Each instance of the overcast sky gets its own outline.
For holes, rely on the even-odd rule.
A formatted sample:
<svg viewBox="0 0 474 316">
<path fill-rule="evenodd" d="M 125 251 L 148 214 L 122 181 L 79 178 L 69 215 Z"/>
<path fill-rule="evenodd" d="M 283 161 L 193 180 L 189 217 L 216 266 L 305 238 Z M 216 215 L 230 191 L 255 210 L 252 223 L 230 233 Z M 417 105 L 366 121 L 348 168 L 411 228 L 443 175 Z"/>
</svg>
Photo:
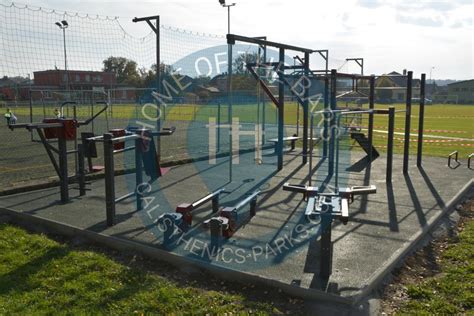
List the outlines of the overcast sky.
<svg viewBox="0 0 474 316">
<path fill-rule="evenodd" d="M 249 36 L 267 36 L 269 40 L 283 42 L 315 49 L 329 49 L 334 67 L 343 62 L 346 57 L 363 57 L 365 61 L 365 73 L 386 73 L 393 70 L 401 71 L 406 68 L 414 71 L 417 76 L 422 72 L 427 73 L 428 79 L 433 66 L 432 77 L 436 79 L 470 79 L 474 77 L 473 62 L 473 28 L 474 2 L 469 0 L 417 1 L 350 0 L 346 1 L 282 0 L 236 0 L 237 5 L 231 9 L 231 33 Z M 173 1 L 169 0 L 141 1 L 120 0 L 112 1 L 96 0 L 92 1 L 60 0 L 25 0 L 19 2 L 34 6 L 122 17 L 120 21 L 128 32 L 140 36 L 150 31 L 145 24 L 130 24 L 130 17 L 160 14 L 162 24 L 196 31 L 224 35 L 227 30 L 227 13 L 219 4 L 217 0 L 201 0 Z M 352 66 L 347 71 L 356 72 L 356 67 Z"/>
</svg>

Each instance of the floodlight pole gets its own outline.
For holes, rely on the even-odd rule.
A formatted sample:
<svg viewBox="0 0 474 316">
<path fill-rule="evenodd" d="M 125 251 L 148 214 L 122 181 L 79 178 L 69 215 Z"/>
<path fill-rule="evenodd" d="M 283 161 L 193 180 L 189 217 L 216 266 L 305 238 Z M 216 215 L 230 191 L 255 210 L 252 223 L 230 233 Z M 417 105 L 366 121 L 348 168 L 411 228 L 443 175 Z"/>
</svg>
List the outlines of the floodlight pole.
<svg viewBox="0 0 474 316">
<path fill-rule="evenodd" d="M 66 89 L 68 92 L 69 88 L 69 79 L 67 67 L 67 56 L 65 30 L 68 26 L 67 21 L 63 20 L 62 22 L 58 22 L 54 23 L 63 31 L 63 42 L 64 56 L 64 60 L 65 66 L 64 66 L 66 78 Z"/>
<path fill-rule="evenodd" d="M 233 4 L 226 5 L 224 1 L 222 4 L 221 2 L 222 7 L 227 8 L 228 14 L 228 34 L 230 34 L 230 9 L 231 7 L 236 5 L 236 3 L 231 3 Z"/>
</svg>

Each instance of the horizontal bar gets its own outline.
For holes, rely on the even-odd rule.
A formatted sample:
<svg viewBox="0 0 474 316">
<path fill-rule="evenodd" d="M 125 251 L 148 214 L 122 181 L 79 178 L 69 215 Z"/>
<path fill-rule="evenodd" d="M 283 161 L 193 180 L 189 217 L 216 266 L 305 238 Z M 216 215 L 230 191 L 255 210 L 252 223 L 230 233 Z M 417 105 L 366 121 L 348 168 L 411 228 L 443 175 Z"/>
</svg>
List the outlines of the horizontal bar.
<svg viewBox="0 0 474 316">
<path fill-rule="evenodd" d="M 133 192 L 131 192 L 129 193 L 124 195 L 120 197 L 115 199 L 115 203 L 118 203 L 130 197 L 135 195 L 137 193 Z"/>
<path fill-rule="evenodd" d="M 159 19 L 160 16 L 158 15 L 156 16 L 151 16 L 138 18 L 136 17 L 131 21 L 135 22 L 138 22 L 150 20 L 155 19 Z"/>
<path fill-rule="evenodd" d="M 71 150 L 67 151 L 67 154 L 77 153 L 78 151 L 76 148 L 75 150 Z"/>
<path fill-rule="evenodd" d="M 216 191 L 211 193 L 200 199 L 192 203 L 192 208 L 195 209 L 211 200 L 215 197 L 221 194 L 224 190 L 225 189 L 220 189 Z"/>
<path fill-rule="evenodd" d="M 310 113 L 313 118 L 314 114 L 333 113 L 340 113 L 341 115 L 354 114 L 369 114 L 374 113 L 374 110 L 349 110 L 344 109 L 340 110 L 323 110 Z"/>
<path fill-rule="evenodd" d="M 313 53 L 314 51 L 315 50 L 295 46 L 264 40 L 248 37 L 232 34 L 227 34 L 227 43 L 229 44 L 233 44 L 237 41 L 250 43 L 267 46 L 297 51 L 308 53 Z"/>
<path fill-rule="evenodd" d="M 130 151 L 135 149 L 135 146 L 128 146 L 130 147 L 126 147 L 122 149 L 118 149 L 113 151 L 113 154 L 116 154 L 125 152 Z"/>
<path fill-rule="evenodd" d="M 141 138 L 141 136 L 137 134 L 129 134 L 131 135 L 119 136 L 121 137 L 112 138 L 112 142 L 114 143 L 118 143 L 123 142 L 127 140 L 135 140 L 133 139 Z"/>
<path fill-rule="evenodd" d="M 250 195 L 236 205 L 235 204 L 234 209 L 238 211 L 240 209 L 252 201 L 252 200 L 256 198 L 260 192 L 261 191 L 256 191 Z"/>
<path fill-rule="evenodd" d="M 371 79 L 371 76 L 362 75 L 356 74 L 352 74 L 337 72 L 336 75 L 336 77 L 340 77 L 354 79 Z"/>
</svg>

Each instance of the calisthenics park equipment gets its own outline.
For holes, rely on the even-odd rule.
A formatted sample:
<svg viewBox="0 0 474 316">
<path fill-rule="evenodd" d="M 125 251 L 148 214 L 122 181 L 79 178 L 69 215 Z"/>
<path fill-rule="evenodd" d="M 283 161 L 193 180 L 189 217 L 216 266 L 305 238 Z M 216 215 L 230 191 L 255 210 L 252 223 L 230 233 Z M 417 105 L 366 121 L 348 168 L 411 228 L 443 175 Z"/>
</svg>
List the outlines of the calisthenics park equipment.
<svg viewBox="0 0 474 316">
<path fill-rule="evenodd" d="M 91 137 L 87 139 L 88 144 L 95 147 L 95 142 L 103 142 L 104 156 L 105 188 L 106 216 L 106 222 L 107 226 L 112 226 L 116 224 L 116 204 L 131 197 L 136 197 L 136 207 L 137 211 L 142 210 L 142 197 L 145 193 L 143 188 L 144 184 L 150 184 L 162 175 L 161 163 L 157 155 L 155 142 L 153 136 L 169 136 L 173 135 L 176 129 L 174 126 L 169 128 L 162 128 L 159 132 L 146 129 L 130 128 L 127 130 L 116 130 L 112 133 L 107 133 L 102 136 Z M 130 151 L 135 151 L 135 183 L 133 191 L 116 198 L 115 183 L 115 168 L 114 155 L 127 152 Z M 146 182 L 143 182 L 143 170 L 150 179 Z M 127 141 L 135 141 L 134 145 L 125 147 Z"/>
<path fill-rule="evenodd" d="M 412 91 L 412 71 L 406 75 L 407 85 L 406 109 L 397 111 L 392 107 L 385 109 L 374 109 L 375 93 L 375 76 L 366 77 L 362 75 L 344 74 L 338 74 L 336 70 L 332 70 L 330 76 L 324 75 L 330 82 L 330 106 L 322 111 L 311 113 L 310 140 L 314 137 L 313 132 L 314 116 L 322 115 L 324 121 L 322 134 L 324 135 L 327 145 L 322 159 L 328 159 L 328 178 L 335 177 L 335 188 L 333 192 L 325 192 L 326 188 L 324 184 L 320 187 L 313 186 L 311 182 L 313 171 L 313 147 L 310 143 L 309 181 L 309 185 L 291 184 L 287 183 L 283 186 L 283 190 L 301 193 L 307 202 L 305 214 L 308 218 L 319 217 L 321 221 L 320 259 L 320 277 L 328 279 L 332 272 L 332 252 L 331 235 L 333 219 L 340 219 L 343 224 L 347 224 L 349 217 L 349 206 L 353 201 L 356 195 L 376 194 L 376 187 L 372 185 L 364 186 L 339 187 L 338 183 L 339 165 L 339 141 L 341 128 L 347 132 L 352 130 L 351 125 L 341 127 L 341 118 L 350 115 L 369 115 L 369 121 L 367 146 L 370 150 L 366 150 L 370 163 L 372 159 L 372 154 L 373 120 L 375 114 L 388 114 L 387 166 L 386 175 L 387 182 L 392 182 L 393 143 L 395 112 L 404 112 L 406 116 L 405 121 L 405 148 L 403 166 L 403 172 L 408 173 L 408 149 L 410 130 Z M 354 80 L 369 79 L 369 109 L 337 108 L 336 90 L 337 78 L 341 76 L 345 78 L 349 77 Z M 420 103 L 420 115 L 418 141 L 417 165 L 421 166 L 424 113 L 424 100 L 425 74 L 421 74 L 420 95 L 422 99 Z"/>
<path fill-rule="evenodd" d="M 161 215 L 157 222 L 163 232 L 163 244 L 166 248 L 171 245 L 173 241 L 183 233 L 187 232 L 192 226 L 193 216 L 193 212 L 200 207 L 208 202 L 212 203 L 212 216 L 201 223 L 205 228 L 210 230 L 211 249 L 218 250 L 221 238 L 227 239 L 233 236 L 238 228 L 239 219 L 243 214 L 238 215 L 249 204 L 249 218 L 256 216 L 257 198 L 261 191 L 256 191 L 246 195 L 243 199 L 236 204 L 231 206 L 220 207 L 219 199 L 222 194 L 229 193 L 222 188 L 210 193 L 196 201 L 191 203 L 182 203 L 177 206 L 174 213 L 166 213 Z"/>
<path fill-rule="evenodd" d="M 94 121 L 96 118 L 107 110 L 108 106 L 107 102 L 96 102 L 104 107 L 91 117 L 83 121 L 77 121 L 76 102 L 67 101 L 61 105 L 61 110 L 65 105 L 73 104 L 73 118 L 65 118 L 67 117 L 45 119 L 41 122 L 33 123 L 16 124 L 8 126 L 12 129 L 26 128 L 29 132 L 36 130 L 52 164 L 59 178 L 60 184 L 60 195 L 62 204 L 69 202 L 69 182 L 73 180 L 77 180 L 79 184 L 80 196 L 85 195 L 85 177 L 83 161 L 83 149 L 81 144 L 77 146 L 77 128 L 87 125 Z M 68 154 L 78 155 L 78 159 L 76 159 L 76 172 L 75 176 L 70 177 L 68 171 Z M 67 150 L 67 141 L 74 141 L 75 145 L 73 150 Z M 50 140 L 57 140 L 58 146 L 57 148 L 50 144 Z M 58 161 L 54 154 L 58 155 Z"/>
</svg>

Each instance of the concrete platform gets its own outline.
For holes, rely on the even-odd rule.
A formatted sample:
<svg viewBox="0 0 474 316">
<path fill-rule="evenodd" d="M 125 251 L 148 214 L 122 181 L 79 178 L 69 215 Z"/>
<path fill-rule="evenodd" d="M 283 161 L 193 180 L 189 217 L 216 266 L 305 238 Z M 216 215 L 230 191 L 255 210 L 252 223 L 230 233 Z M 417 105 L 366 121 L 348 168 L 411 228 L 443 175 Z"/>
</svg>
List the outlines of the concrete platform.
<svg viewBox="0 0 474 316">
<path fill-rule="evenodd" d="M 458 202 L 467 191 L 474 189 L 473 178 L 474 172 L 464 165 L 454 170 L 447 168 L 445 159 L 424 157 L 423 169 L 416 168 L 412 159 L 408 175 L 402 175 L 402 156 L 394 156 L 394 169 L 392 185 L 385 182 L 385 157 L 381 156 L 373 162 L 371 168 L 349 173 L 348 168 L 361 158 L 361 153 L 353 153 L 351 159 L 341 160 L 340 185 L 377 185 L 377 194 L 358 197 L 350 207 L 350 219 L 347 226 L 335 221 L 333 225 L 333 273 L 328 280 L 319 279 L 319 222 L 309 222 L 304 216 L 305 203 L 302 196 L 280 189 L 285 182 L 307 183 L 308 165 L 301 165 L 301 157 L 293 154 L 286 155 L 284 171 L 276 173 L 276 159 L 271 148 L 263 153 L 263 164 L 255 165 L 252 152 L 241 156 L 241 164 L 232 166 L 232 179 L 229 173 L 229 161 L 225 158 L 217 159 L 215 166 L 205 162 L 176 166 L 151 187 L 151 202 L 147 203 L 144 211 L 136 212 L 133 198 L 117 205 L 117 224 L 111 228 L 105 225 L 104 181 L 100 180 L 93 183 L 86 197 L 78 197 L 76 190 L 71 190 L 72 201 L 65 205 L 58 204 L 58 187 L 8 196 L 0 198 L 0 215 L 4 215 L 14 222 L 44 226 L 54 232 L 81 237 L 119 249 L 135 251 L 180 265 L 207 269 L 225 278 L 241 282 L 258 282 L 278 287 L 291 294 L 307 298 L 350 304 L 355 304 L 367 295 L 448 209 Z M 221 186 L 230 192 L 221 197 L 222 206 L 235 204 L 250 192 L 261 189 L 256 217 L 249 218 L 247 207 L 239 213 L 239 228 L 232 238 L 225 240 L 218 255 L 211 255 L 209 251 L 210 233 L 200 223 L 212 215 L 209 204 L 196 211 L 192 229 L 175 240 L 170 247 L 162 247 L 163 233 L 155 222 L 161 214 L 171 211 L 181 202 L 190 202 Z M 133 177 L 126 175 L 115 178 L 118 196 L 133 188 Z M 327 166 L 324 162 L 318 165 L 315 177 L 318 185 L 326 178 Z"/>
</svg>

